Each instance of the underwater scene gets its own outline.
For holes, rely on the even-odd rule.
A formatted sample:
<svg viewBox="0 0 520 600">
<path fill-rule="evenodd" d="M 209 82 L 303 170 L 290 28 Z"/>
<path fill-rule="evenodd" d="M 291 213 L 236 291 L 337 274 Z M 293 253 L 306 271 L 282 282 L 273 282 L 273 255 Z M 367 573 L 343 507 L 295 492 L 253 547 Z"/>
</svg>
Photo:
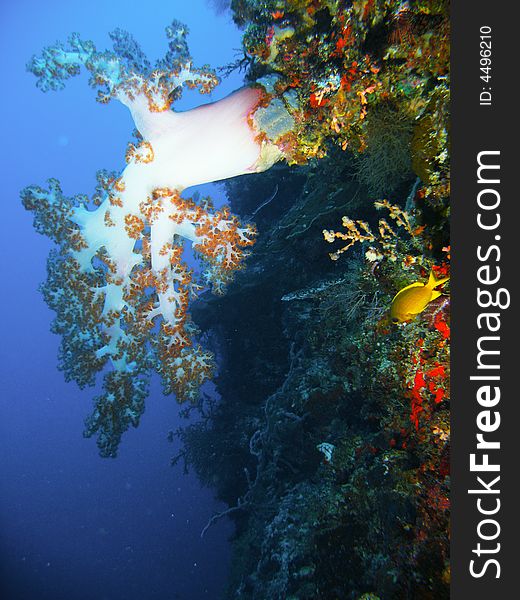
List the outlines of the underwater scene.
<svg viewBox="0 0 520 600">
<path fill-rule="evenodd" d="M 450 21 L 448 0 L 203 0 L 143 2 L 3 2 L 0 17 L 4 88 L 2 96 L 5 234 L 2 262 L 4 331 L 1 362 L 1 452 L 4 460 L 0 501 L 0 591 L 6 600 L 225 600 L 437 600 L 450 597 Z"/>
</svg>

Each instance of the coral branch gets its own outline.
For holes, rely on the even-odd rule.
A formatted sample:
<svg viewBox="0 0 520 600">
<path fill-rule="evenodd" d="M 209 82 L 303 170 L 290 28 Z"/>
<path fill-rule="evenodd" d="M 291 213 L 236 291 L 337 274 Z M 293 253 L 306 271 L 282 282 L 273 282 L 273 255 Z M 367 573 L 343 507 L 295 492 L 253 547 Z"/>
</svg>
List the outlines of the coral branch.
<svg viewBox="0 0 520 600">
<path fill-rule="evenodd" d="M 49 180 L 48 189 L 32 185 L 21 191 L 24 207 L 33 212 L 35 230 L 51 238 L 59 247 L 49 256 L 47 281 L 41 286 L 45 300 L 56 313 L 52 331 L 61 335 L 60 364 L 67 380 L 75 380 L 81 387 L 94 384 L 96 375 L 106 365 L 113 367 L 104 377 L 104 392 L 96 398 L 94 414 L 87 420 L 86 435 L 98 434 L 98 445 L 103 456 L 115 456 L 122 434 L 131 425 L 136 426 L 143 411 L 149 373 L 154 370 L 161 375 L 165 394 L 175 393 L 179 401 L 196 401 L 200 386 L 214 371 L 214 357 L 195 342 L 198 331 L 189 314 L 189 303 L 205 285 L 221 294 L 241 266 L 256 233 L 253 225 L 242 225 L 225 207 L 215 211 L 208 200 L 196 202 L 180 195 L 189 186 L 265 170 L 284 157 L 281 140 L 295 123 L 282 101 L 274 102 L 263 86 L 246 87 L 217 102 L 178 114 L 169 109 L 184 84 L 206 94 L 218 83 L 211 69 L 193 69 L 186 42 L 187 29 L 175 21 L 167 30 L 170 50 L 153 68 L 131 36 L 119 29 L 112 33 L 113 52 L 98 52 L 92 42 L 84 42 L 74 33 L 66 46 L 59 44 L 45 50 L 40 58 L 33 58 L 28 67 L 38 78 L 37 85 L 44 91 L 62 89 L 66 79 L 78 73 L 81 65 L 91 73 L 91 85 L 99 88 L 98 100 L 104 102 L 116 97 L 130 109 L 140 141 L 128 147 L 125 169 L 120 173 L 98 172 L 98 185 L 91 199 L 85 196 L 65 198 L 56 179 Z M 200 279 L 182 262 L 184 247 L 191 246 L 204 267 Z"/>
<path fill-rule="evenodd" d="M 77 33 L 71 35 L 66 46 L 60 43 L 45 49 L 40 57 L 33 57 L 26 67 L 38 77 L 37 86 L 43 91 L 64 89 L 65 80 L 79 73 L 82 65 L 91 73 L 90 85 L 98 88 L 98 101 L 107 102 L 112 98 L 116 97 L 125 104 L 143 93 L 147 97 L 150 111 L 160 111 L 167 110 L 175 99 L 179 98 L 184 84 L 191 88 L 199 88 L 200 93 L 209 93 L 218 83 L 218 78 L 212 69 L 193 69 L 186 39 L 189 30 L 176 20 L 166 30 L 169 41 L 169 49 L 167 55 L 152 68 L 138 44 L 128 32 L 118 29 L 109 34 L 113 44 L 113 51 L 98 52 L 92 41 L 82 41 Z"/>
</svg>

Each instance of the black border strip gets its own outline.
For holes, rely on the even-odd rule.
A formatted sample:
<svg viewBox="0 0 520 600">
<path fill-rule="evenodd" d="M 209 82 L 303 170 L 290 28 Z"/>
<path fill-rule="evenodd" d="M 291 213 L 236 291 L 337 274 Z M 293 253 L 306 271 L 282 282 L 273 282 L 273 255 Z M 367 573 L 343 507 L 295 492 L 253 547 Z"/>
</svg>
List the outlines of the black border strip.
<svg viewBox="0 0 520 600">
<path fill-rule="evenodd" d="M 519 130 L 520 96 L 513 91 L 520 78 L 518 41 L 520 37 L 514 2 L 453 0 L 452 5 L 452 107 L 451 140 L 452 330 L 452 575 L 451 598 L 472 600 L 504 598 L 520 598 L 520 588 L 515 579 L 520 576 L 519 551 L 516 544 L 520 507 L 520 492 L 515 491 L 520 455 L 520 426 L 518 385 L 514 375 L 520 376 L 520 330 L 517 298 L 512 287 L 519 271 L 520 241 L 519 179 L 520 173 Z M 481 79 L 481 51 L 487 48 L 480 36 L 491 27 L 491 80 Z M 492 430 L 500 413 L 500 425 L 495 431 L 483 433 L 485 441 L 500 441 L 500 449 L 477 450 L 478 413 L 482 411 L 480 424 Z M 507 289 L 511 295 L 509 308 L 479 306 L 477 289 L 486 290 L 503 305 L 507 304 Z M 500 471 L 470 471 L 470 456 L 473 452 L 476 464 L 485 461 L 483 454 L 488 454 L 489 463 L 500 467 Z M 478 339 L 482 350 L 498 350 L 500 354 L 481 354 L 481 363 L 488 365 L 500 365 L 498 369 L 478 368 Z M 478 153 L 490 151 L 501 154 L 480 154 L 481 163 L 499 165 L 499 169 L 484 169 L 480 171 L 482 182 L 478 183 Z M 493 284 L 478 282 L 478 269 L 487 265 L 480 273 L 481 279 L 494 279 L 500 270 L 500 280 Z M 479 192 L 481 203 L 491 205 L 494 197 L 499 203 L 496 209 L 484 210 L 478 206 Z M 485 405 L 487 384 L 491 386 L 488 407 L 478 403 L 477 394 L 482 387 L 481 399 Z M 483 224 L 494 225 L 500 213 L 500 224 L 494 229 L 485 230 L 478 225 L 478 213 Z M 470 380 L 474 376 L 499 376 L 500 380 Z M 476 320 L 481 313 L 497 313 L 499 317 L 481 317 L 479 330 Z M 500 387 L 500 401 L 492 407 L 496 387 Z M 478 532 L 479 522 L 489 521 L 480 525 L 480 534 L 492 538 L 501 529 L 496 539 L 481 539 Z M 479 513 L 479 497 L 481 509 L 491 512 L 501 506 L 495 515 Z M 489 333 L 487 325 L 497 326 L 501 328 Z M 480 294 L 481 304 L 485 304 L 488 294 Z M 485 489 L 477 476 L 492 490 L 484 494 Z M 481 577 L 470 575 L 471 559 L 474 573 Z M 482 339 L 485 335 L 499 339 Z M 498 475 L 501 479 L 492 485 Z M 472 489 L 481 492 L 469 494 Z"/>
</svg>

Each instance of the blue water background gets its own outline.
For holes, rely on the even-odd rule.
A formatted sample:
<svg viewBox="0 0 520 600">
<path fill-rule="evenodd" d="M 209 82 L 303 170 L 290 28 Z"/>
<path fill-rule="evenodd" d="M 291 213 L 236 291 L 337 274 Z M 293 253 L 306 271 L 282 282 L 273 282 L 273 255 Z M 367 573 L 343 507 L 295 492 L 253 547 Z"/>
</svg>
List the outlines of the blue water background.
<svg viewBox="0 0 520 600">
<path fill-rule="evenodd" d="M 155 377 L 140 426 L 125 434 L 117 460 L 100 459 L 93 439 L 82 439 L 83 420 L 90 411 L 95 389 L 80 391 L 75 383 L 66 383 L 56 367 L 59 338 L 48 331 L 52 316 L 36 289 L 45 276 L 45 262 L 51 243 L 32 229 L 32 216 L 21 207 L 18 191 L 30 183 L 44 185 L 48 177 L 58 178 L 66 195 L 93 192 L 96 169 L 120 169 L 133 126 L 127 109 L 116 102 L 100 106 L 84 75 L 71 79 L 63 92 L 42 94 L 35 86 L 35 77 L 24 69 L 27 61 L 42 48 L 76 31 L 102 49 L 110 47 L 108 32 L 118 27 L 131 31 L 151 59 L 161 58 L 167 47 L 164 29 L 174 17 L 186 23 L 191 31 L 189 42 L 195 64 L 218 66 L 232 61 L 241 37 L 227 14 L 216 15 L 204 0 L 148 2 L 87 0 L 21 1 L 0 4 L 0 34 L 2 142 L 0 148 L 2 183 L 2 248 L 0 254 L 2 337 L 0 345 L 0 531 L 1 597 L 10 600 L 131 600 L 220 598 L 230 560 L 227 539 L 233 528 L 223 519 L 201 539 L 200 532 L 212 514 L 221 508 L 209 490 L 202 489 L 193 475 L 184 476 L 181 465 L 171 468 L 168 461 L 176 449 L 167 440 L 167 432 L 179 425 L 178 407 L 172 397 L 165 398 Z M 189 93 L 178 106 L 182 109 L 222 97 L 242 84 L 239 74 L 226 80 L 209 98 Z M 222 198 L 221 190 L 204 186 L 215 195 Z"/>
</svg>

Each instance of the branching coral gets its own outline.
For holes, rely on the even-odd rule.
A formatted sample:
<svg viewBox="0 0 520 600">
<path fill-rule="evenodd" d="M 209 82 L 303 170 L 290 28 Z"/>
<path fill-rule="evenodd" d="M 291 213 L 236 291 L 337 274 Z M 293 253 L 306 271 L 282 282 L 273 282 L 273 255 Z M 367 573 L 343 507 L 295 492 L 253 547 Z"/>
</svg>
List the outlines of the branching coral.
<svg viewBox="0 0 520 600">
<path fill-rule="evenodd" d="M 332 260 L 338 260 L 341 255 L 355 244 L 367 242 L 372 244 L 365 253 L 366 258 L 371 262 L 379 260 L 385 256 L 394 263 L 397 259 L 396 249 L 399 239 L 396 232 L 384 218 L 379 219 L 378 226 L 378 233 L 374 234 L 367 222 L 360 220 L 355 221 L 344 215 L 341 222 L 346 232 L 337 232 L 333 230 L 323 230 L 324 239 L 331 244 L 337 239 L 345 240 L 347 244 L 334 252 L 329 254 Z M 398 227 L 404 230 L 413 237 L 415 233 L 412 229 L 409 214 L 397 205 L 392 205 L 387 199 L 373 203 L 376 208 L 388 210 L 390 217 Z"/>
<path fill-rule="evenodd" d="M 360 181 L 366 185 L 370 194 L 376 196 L 380 196 L 390 193 L 403 181 L 410 176 L 411 170 L 410 145 L 412 134 L 412 122 L 404 112 L 392 106 L 382 103 L 379 108 L 372 111 L 371 116 L 367 123 L 367 131 L 368 145 L 366 151 L 360 155 L 358 160 L 357 175 Z"/>
<path fill-rule="evenodd" d="M 186 42 L 187 29 L 175 21 L 167 30 L 169 50 L 153 69 L 132 36 L 118 29 L 110 35 L 115 45 L 112 52 L 98 52 L 93 43 L 72 35 L 67 46 L 56 44 L 27 66 L 38 78 L 37 85 L 44 91 L 64 88 L 64 82 L 84 66 L 91 74 L 90 84 L 98 89 L 98 100 L 105 103 L 115 97 L 129 108 L 141 139 L 137 145 L 130 145 L 126 155 L 127 167 L 120 173 L 98 172 L 99 185 L 91 199 L 81 195 L 69 199 L 62 194 L 58 181 L 51 179 L 46 189 L 33 185 L 22 190 L 23 205 L 34 213 L 36 230 L 54 240 L 59 248 L 51 253 L 48 263 L 48 277 L 42 288 L 44 298 L 57 315 L 52 330 L 61 335 L 60 365 L 68 380 L 74 379 L 81 387 L 94 384 L 95 376 L 108 362 L 113 368 L 105 374 L 103 393 L 97 399 L 93 415 L 87 421 L 86 435 L 97 433 L 101 455 L 115 456 L 121 435 L 131 424 L 136 426 L 143 411 L 149 373 L 154 370 L 161 375 L 165 393 L 175 393 L 179 401 L 196 399 L 201 383 L 210 376 L 214 365 L 212 355 L 194 342 L 197 330 L 188 313 L 189 302 L 206 283 L 221 294 L 254 241 L 255 229 L 250 225 L 242 226 L 226 207 L 215 211 L 208 200 L 197 202 L 181 197 L 181 192 L 189 186 L 264 170 L 284 156 L 275 139 L 292 127 L 292 119 L 282 103 L 270 104 L 271 97 L 262 86 L 243 88 L 223 100 L 181 113 L 171 111 L 171 103 L 180 96 L 183 84 L 207 94 L 218 82 L 210 69 L 193 69 Z M 205 267 L 200 283 L 182 261 L 184 247 L 189 243 Z"/>
</svg>

